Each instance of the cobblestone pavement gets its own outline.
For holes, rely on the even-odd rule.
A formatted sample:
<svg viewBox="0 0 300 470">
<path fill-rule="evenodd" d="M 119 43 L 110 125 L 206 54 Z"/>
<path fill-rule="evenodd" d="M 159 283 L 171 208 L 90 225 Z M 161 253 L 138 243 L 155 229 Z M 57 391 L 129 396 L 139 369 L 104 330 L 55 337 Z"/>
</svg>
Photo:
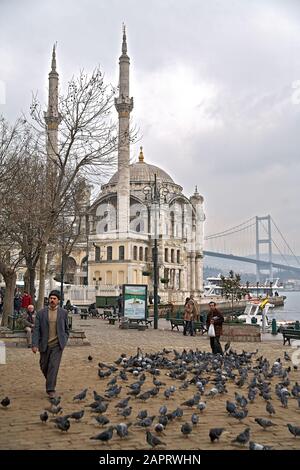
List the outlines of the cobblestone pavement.
<svg viewBox="0 0 300 470">
<path fill-rule="evenodd" d="M 172 331 L 166 321 L 160 320 L 159 330 L 148 329 L 144 331 L 119 329 L 118 324 L 109 325 L 107 321 L 99 319 L 82 320 L 74 318 L 74 327 L 84 329 L 92 346 L 81 346 L 67 347 L 64 352 L 58 379 L 57 392 L 62 398 L 61 403 L 64 414 L 74 411 L 85 409 L 84 419 L 77 423 L 72 421 L 70 429 L 67 433 L 60 432 L 49 420 L 45 425 L 40 422 L 39 415 L 49 404 L 44 391 L 44 381 L 39 368 L 39 354 L 34 355 L 29 348 L 7 348 L 7 363 L 0 366 L 0 398 L 10 396 L 11 404 L 7 409 L 0 407 L 0 449 L 145 449 L 149 447 L 145 439 L 145 430 L 133 425 L 127 438 L 122 440 L 115 435 L 108 445 L 90 439 L 102 430 L 92 417 L 91 409 L 83 407 L 93 401 L 93 389 L 103 395 L 108 380 L 100 380 L 97 374 L 99 361 L 112 364 L 122 352 L 128 355 L 136 353 L 138 346 L 145 352 L 155 352 L 163 348 L 180 350 L 187 348 L 210 351 L 208 338 L 199 335 L 195 337 L 183 336 L 182 332 Z M 161 439 L 168 449 L 236 449 L 231 440 L 249 424 L 253 433 L 252 439 L 257 442 L 270 445 L 277 449 L 300 449 L 300 439 L 293 438 L 286 428 L 287 422 L 300 426 L 300 411 L 295 400 L 290 399 L 288 409 L 282 408 L 277 399 L 272 401 L 277 413 L 271 420 L 278 426 L 266 431 L 262 430 L 254 421 L 255 417 L 268 418 L 263 400 L 260 396 L 253 405 L 249 405 L 249 416 L 241 423 L 228 416 L 225 410 L 225 399 L 233 399 L 236 388 L 228 384 L 228 395 L 221 395 L 214 399 L 206 398 L 208 408 L 200 417 L 199 423 L 188 438 L 182 437 L 180 430 L 182 423 L 189 421 L 193 410 L 185 410 L 182 420 L 170 423 Z M 167 401 L 161 392 L 144 404 L 140 400 L 132 399 L 133 413 L 126 421 L 135 423 L 138 410 L 147 409 L 150 415 L 158 414 L 158 408 L 165 402 L 171 411 L 188 398 L 192 397 L 195 392 L 194 386 L 186 391 L 177 389 L 181 382 L 177 381 L 174 398 Z M 259 349 L 258 354 L 265 354 L 271 361 L 278 357 L 283 358 L 283 351 L 292 352 L 291 347 L 283 347 L 280 341 L 244 344 L 232 343 L 232 349 L 252 351 Z M 208 438 L 208 428 L 217 426 L 226 428 L 219 442 L 211 444 Z M 124 421 L 124 417 L 118 417 L 114 399 L 110 405 L 106 414 L 113 424 Z M 88 386 L 88 398 L 82 403 L 73 403 L 73 396 Z M 162 371 L 160 379 L 169 385 L 174 382 Z M 300 381 L 299 371 L 292 371 L 289 378 Z M 125 398 L 128 390 L 123 383 L 123 388 L 119 398 Z M 149 389 L 152 385 L 152 378 L 148 377 L 144 389 Z M 247 396 L 247 390 L 245 385 L 239 392 Z M 93 357 L 93 361 L 88 361 L 89 354 Z"/>
</svg>

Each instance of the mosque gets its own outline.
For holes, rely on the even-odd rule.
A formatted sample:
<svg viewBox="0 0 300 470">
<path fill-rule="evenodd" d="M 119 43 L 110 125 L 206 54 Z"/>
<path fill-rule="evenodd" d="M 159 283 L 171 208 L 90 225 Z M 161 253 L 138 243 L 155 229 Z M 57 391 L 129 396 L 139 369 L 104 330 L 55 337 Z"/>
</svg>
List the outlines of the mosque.
<svg viewBox="0 0 300 470">
<path fill-rule="evenodd" d="M 92 205 L 88 203 L 86 221 L 81 240 L 74 248 L 66 264 L 65 278 L 69 280 L 67 296 L 73 301 L 81 304 L 89 301 L 97 295 L 119 295 L 121 284 L 148 284 L 149 293 L 153 292 L 153 246 L 156 237 L 158 253 L 158 290 L 162 301 L 183 302 L 185 298 L 192 293 L 198 299 L 203 289 L 203 230 L 205 217 L 203 207 L 203 198 L 196 188 L 192 196 L 188 197 L 183 194 L 183 188 L 163 169 L 148 163 L 148 157 L 141 146 L 138 161 L 130 164 L 130 139 L 129 135 L 130 115 L 134 106 L 129 90 L 129 75 L 130 61 L 127 51 L 127 41 L 125 27 L 123 31 L 122 51 L 119 61 L 119 95 L 115 100 L 115 107 L 118 114 L 119 130 L 118 159 L 118 170 L 106 184 L 102 185 L 100 193 Z M 48 110 L 45 117 L 49 138 L 52 142 L 49 151 L 57 149 L 57 136 L 60 120 L 58 109 L 58 74 L 56 70 L 56 58 L 54 49 L 52 60 L 52 69 L 49 75 L 49 97 Z"/>
</svg>

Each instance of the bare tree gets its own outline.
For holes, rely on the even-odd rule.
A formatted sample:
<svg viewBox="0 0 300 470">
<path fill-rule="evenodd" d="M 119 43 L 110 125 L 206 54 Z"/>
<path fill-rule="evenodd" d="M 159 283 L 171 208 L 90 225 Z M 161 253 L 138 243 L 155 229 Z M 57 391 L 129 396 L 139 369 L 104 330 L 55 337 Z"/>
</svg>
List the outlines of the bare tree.
<svg viewBox="0 0 300 470">
<path fill-rule="evenodd" d="M 58 222 L 58 217 L 64 209 L 78 178 L 83 178 L 90 180 L 96 177 L 98 182 L 112 170 L 116 163 L 117 147 L 125 139 L 129 138 L 129 128 L 118 143 L 117 123 L 112 121 L 111 114 L 115 92 L 111 86 L 105 85 L 101 71 L 97 68 L 89 77 L 86 73 L 81 72 L 78 78 L 73 78 L 68 85 L 66 95 L 59 98 L 59 111 L 60 121 L 58 137 L 58 146 L 51 138 L 51 133 L 45 122 L 40 105 L 35 97 L 31 109 L 31 114 L 35 122 L 35 127 L 40 133 L 40 153 L 47 157 L 47 173 L 46 200 L 44 212 L 46 218 L 44 227 L 40 257 L 40 275 L 38 307 L 41 307 L 44 297 L 46 252 L 49 241 Z M 45 144 L 46 140 L 48 144 L 46 148 Z M 132 134 L 131 140 L 135 138 Z"/>
</svg>

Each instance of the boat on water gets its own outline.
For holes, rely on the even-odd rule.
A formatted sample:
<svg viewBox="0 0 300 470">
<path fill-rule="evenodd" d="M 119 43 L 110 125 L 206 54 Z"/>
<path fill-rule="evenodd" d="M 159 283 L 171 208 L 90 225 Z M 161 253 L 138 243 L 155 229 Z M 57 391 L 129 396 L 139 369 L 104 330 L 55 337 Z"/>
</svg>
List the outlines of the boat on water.
<svg viewBox="0 0 300 470">
<path fill-rule="evenodd" d="M 279 294 L 284 290 L 283 286 L 279 283 L 279 278 L 276 278 L 272 281 L 266 280 L 264 284 L 251 285 L 247 283 L 246 285 L 241 285 L 241 289 L 245 290 L 245 296 L 247 296 L 249 300 L 254 300 L 256 299 L 258 303 L 263 299 L 269 296 L 269 303 L 279 306 L 284 304 L 285 296 Z M 221 274 L 218 274 L 218 276 L 212 277 L 208 277 L 204 286 L 204 297 L 222 296 L 222 281 Z"/>
<path fill-rule="evenodd" d="M 272 321 L 268 315 L 269 309 L 273 309 L 274 305 L 269 303 L 269 299 L 268 298 L 263 301 L 257 302 L 248 301 L 243 314 L 238 316 L 238 319 L 241 320 L 247 324 L 258 324 L 263 330 L 263 325 L 266 332 L 270 331 L 272 325 Z M 277 328 L 279 332 L 283 328 L 290 327 L 294 326 L 295 322 L 294 321 L 276 320 Z"/>
</svg>

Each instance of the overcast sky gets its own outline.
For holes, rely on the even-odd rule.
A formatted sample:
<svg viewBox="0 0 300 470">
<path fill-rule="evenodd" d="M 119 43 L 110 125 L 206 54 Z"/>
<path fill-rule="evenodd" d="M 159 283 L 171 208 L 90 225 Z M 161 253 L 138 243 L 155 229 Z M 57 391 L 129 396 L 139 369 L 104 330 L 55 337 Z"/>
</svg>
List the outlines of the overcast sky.
<svg viewBox="0 0 300 470">
<path fill-rule="evenodd" d="M 57 41 L 57 59 L 61 85 L 83 68 L 89 71 L 100 64 L 108 82 L 118 85 L 118 59 L 121 50 L 122 22 L 127 26 L 128 53 L 131 59 L 131 94 L 134 98 L 133 122 L 140 129 L 141 141 L 131 149 L 132 156 L 138 158 L 139 145 L 143 145 L 146 161 L 161 166 L 182 186 L 186 195 L 191 195 L 196 184 L 205 201 L 206 223 L 206 234 L 214 233 L 238 224 L 253 216 L 271 214 L 293 249 L 300 255 L 300 218 L 299 213 L 300 189 L 300 0 L 76 0 L 0 0 L 0 112 L 13 121 L 21 110 L 28 112 L 32 93 L 38 91 L 42 101 L 46 100 L 47 82 L 53 43 Z"/>
</svg>

